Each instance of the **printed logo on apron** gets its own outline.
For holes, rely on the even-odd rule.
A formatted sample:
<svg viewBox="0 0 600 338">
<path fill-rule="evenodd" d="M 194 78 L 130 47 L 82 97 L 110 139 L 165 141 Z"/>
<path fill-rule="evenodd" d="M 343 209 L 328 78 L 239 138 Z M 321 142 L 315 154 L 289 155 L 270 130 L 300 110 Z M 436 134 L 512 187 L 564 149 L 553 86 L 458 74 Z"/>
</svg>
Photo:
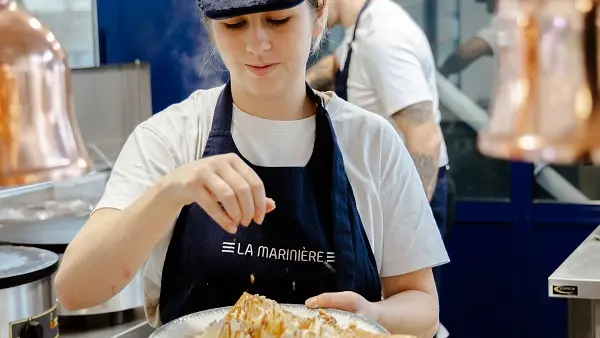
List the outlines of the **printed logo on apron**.
<svg viewBox="0 0 600 338">
<path fill-rule="evenodd" d="M 251 244 L 245 244 L 233 242 L 223 242 L 221 252 L 228 254 L 235 254 L 243 256 L 251 256 L 266 259 L 270 259 L 287 261 L 300 262 L 329 263 L 335 263 L 335 252 L 328 252 L 312 250 L 307 250 L 304 246 L 300 249 L 285 249 L 266 246 L 262 245 L 255 247 Z"/>
</svg>

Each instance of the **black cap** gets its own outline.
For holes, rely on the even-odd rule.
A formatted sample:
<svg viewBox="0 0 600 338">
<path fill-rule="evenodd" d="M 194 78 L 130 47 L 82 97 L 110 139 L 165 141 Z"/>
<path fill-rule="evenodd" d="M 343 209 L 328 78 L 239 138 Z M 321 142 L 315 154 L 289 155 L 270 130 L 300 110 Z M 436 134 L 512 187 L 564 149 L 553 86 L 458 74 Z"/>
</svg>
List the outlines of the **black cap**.
<svg viewBox="0 0 600 338">
<path fill-rule="evenodd" d="M 216 20 L 231 18 L 232 17 L 264 12 L 288 9 L 297 6 L 305 0 L 198 0 L 199 7 L 208 18 Z"/>
</svg>

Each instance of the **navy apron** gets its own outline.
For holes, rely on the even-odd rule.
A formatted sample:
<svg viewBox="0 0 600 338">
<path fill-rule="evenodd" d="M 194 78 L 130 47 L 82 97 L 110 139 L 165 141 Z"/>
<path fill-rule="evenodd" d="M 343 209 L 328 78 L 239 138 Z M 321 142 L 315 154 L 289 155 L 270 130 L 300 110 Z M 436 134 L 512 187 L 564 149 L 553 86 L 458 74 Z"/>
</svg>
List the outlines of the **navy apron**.
<svg viewBox="0 0 600 338">
<path fill-rule="evenodd" d="M 448 206 L 448 187 L 446 174 L 447 170 L 446 166 L 439 168 L 436 185 L 430 204 L 432 211 L 435 220 L 441 235 L 444 240 L 448 233 L 448 227 L 449 225 L 447 221 Z M 438 266 L 433 269 L 434 278 L 438 289 L 438 294 L 440 294 L 440 290 L 442 279 L 442 270 L 443 266 Z"/>
<path fill-rule="evenodd" d="M 343 68 L 338 69 L 334 76 L 334 89 L 336 94 L 341 98 L 348 101 L 347 88 L 347 83 L 349 75 L 350 63 L 353 51 L 352 44 L 356 37 L 356 32 L 359 25 L 360 19 L 364 11 L 370 3 L 370 0 L 367 0 L 362 7 L 357 17 L 354 28 L 353 33 L 352 40 L 348 44 L 348 49 L 346 57 Z"/>
<path fill-rule="evenodd" d="M 382 290 L 374 256 L 357 210 L 351 186 L 345 171 L 342 157 L 329 116 L 320 99 L 307 84 L 307 93 L 316 106 L 316 133 L 314 150 L 306 167 L 258 167 L 245 160 L 235 145 L 231 132 L 233 102 L 230 81 L 219 96 L 203 157 L 236 152 L 263 180 L 267 196 L 275 200 L 277 208 L 266 216 L 262 226 L 253 222 L 248 228 L 240 227 L 235 235 L 226 232 L 196 204 L 184 206 L 176 222 L 163 267 L 160 300 L 160 316 L 163 324 L 185 315 L 207 309 L 234 305 L 244 291 L 265 296 L 282 303 L 303 303 L 309 298 L 325 292 L 353 291 L 373 302 L 381 300 Z"/>
</svg>

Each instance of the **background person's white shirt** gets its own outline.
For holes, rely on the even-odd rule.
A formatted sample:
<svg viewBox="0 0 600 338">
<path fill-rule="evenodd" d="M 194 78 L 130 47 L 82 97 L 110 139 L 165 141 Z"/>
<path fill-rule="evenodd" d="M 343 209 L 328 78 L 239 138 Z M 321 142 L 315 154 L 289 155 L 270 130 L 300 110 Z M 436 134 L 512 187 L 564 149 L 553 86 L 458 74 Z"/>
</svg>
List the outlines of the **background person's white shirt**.
<svg viewBox="0 0 600 338">
<path fill-rule="evenodd" d="M 496 55 L 498 47 L 499 37 L 499 33 L 497 28 L 498 20 L 496 16 L 493 16 L 488 25 L 483 28 L 477 32 L 476 36 L 480 38 L 486 42 L 491 48 L 494 55 Z"/>
<path fill-rule="evenodd" d="M 447 263 L 449 259 L 416 170 L 410 156 L 396 132 L 384 119 L 348 103 L 334 95 L 327 106 L 343 157 L 345 168 L 355 196 L 357 208 L 376 260 L 378 272 L 382 277 L 393 276 Z M 172 106 L 139 125 L 128 139 L 115 165 L 104 195 L 95 209 L 106 208 L 124 209 L 137 199 L 162 176 L 182 165 L 201 158 L 211 127 L 216 102 L 222 87 L 197 91 L 181 103 Z M 275 121 L 258 118 L 234 108 L 232 130 L 234 140 L 241 154 L 253 164 L 261 166 L 306 166 L 312 153 L 315 137 L 315 117 L 294 121 Z M 151 251 L 143 271 L 146 315 L 153 326 L 161 325 L 158 311 L 162 271 L 172 231 Z"/>
<path fill-rule="evenodd" d="M 393 114 L 411 105 L 425 101 L 433 101 L 434 117 L 443 140 L 443 135 L 439 125 L 441 118 L 436 77 L 437 70 L 429 43 L 423 31 L 404 9 L 391 0 L 375 0 L 365 10 L 361 17 L 356 34 L 356 38 L 352 45 L 353 53 L 350 63 L 347 94 L 348 101 L 368 111 L 382 115 L 390 121 Z M 336 57 L 339 65 L 343 67 L 346 57 L 349 43 L 352 39 L 354 25 L 346 30 L 344 39 L 336 51 Z M 445 142 L 441 142 L 438 166 L 442 167 L 448 165 L 448 157 Z M 395 129 L 402 135 L 401 130 Z"/>
</svg>

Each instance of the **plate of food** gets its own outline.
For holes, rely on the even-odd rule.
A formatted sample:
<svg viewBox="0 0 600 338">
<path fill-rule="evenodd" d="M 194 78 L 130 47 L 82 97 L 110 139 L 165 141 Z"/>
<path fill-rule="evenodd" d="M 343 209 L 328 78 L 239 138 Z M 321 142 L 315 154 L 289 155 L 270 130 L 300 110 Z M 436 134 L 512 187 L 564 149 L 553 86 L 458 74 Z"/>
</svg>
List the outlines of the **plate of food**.
<svg viewBox="0 0 600 338">
<path fill-rule="evenodd" d="M 391 337 L 388 331 L 378 324 L 351 313 L 337 310 L 325 309 L 316 310 L 307 308 L 303 305 L 287 304 L 280 304 L 263 296 L 244 293 L 236 303 L 232 306 L 207 310 L 185 316 L 164 325 L 155 331 L 149 338 L 192 338 L 269 337 L 333 337 L 356 338 L 377 338 L 385 336 Z M 411 338 L 408 336 L 394 335 L 393 338 Z"/>
</svg>

